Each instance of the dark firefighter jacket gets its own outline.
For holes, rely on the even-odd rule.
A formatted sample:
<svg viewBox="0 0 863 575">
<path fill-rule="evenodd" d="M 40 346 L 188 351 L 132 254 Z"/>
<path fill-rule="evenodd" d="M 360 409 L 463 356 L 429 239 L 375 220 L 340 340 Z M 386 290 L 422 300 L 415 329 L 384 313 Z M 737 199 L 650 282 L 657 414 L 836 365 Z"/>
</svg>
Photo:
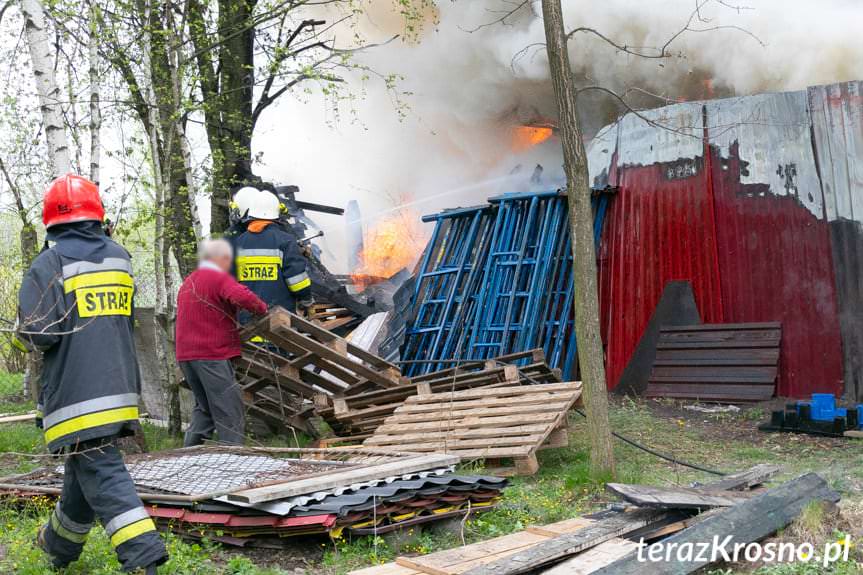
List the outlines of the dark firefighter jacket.
<svg viewBox="0 0 863 575">
<path fill-rule="evenodd" d="M 134 287 L 130 257 L 123 248 L 106 237 L 96 221 L 58 226 L 49 230 L 49 239 L 57 240 L 54 247 L 44 250 L 34 261 L 23 280 L 19 295 L 19 337 L 30 346 L 44 352 L 40 399 L 44 415 L 42 425 L 48 450 L 55 452 L 82 441 L 128 433 L 138 422 L 139 373 L 133 337 L 133 303 Z"/>
<path fill-rule="evenodd" d="M 235 277 L 270 306 L 280 306 L 290 311 L 296 311 L 296 301 L 309 298 L 311 293 L 311 281 L 307 273 L 306 260 L 301 252 L 294 235 L 275 223 L 251 222 L 247 229 L 233 238 L 235 253 Z M 248 319 L 241 316 L 241 321 Z"/>
</svg>

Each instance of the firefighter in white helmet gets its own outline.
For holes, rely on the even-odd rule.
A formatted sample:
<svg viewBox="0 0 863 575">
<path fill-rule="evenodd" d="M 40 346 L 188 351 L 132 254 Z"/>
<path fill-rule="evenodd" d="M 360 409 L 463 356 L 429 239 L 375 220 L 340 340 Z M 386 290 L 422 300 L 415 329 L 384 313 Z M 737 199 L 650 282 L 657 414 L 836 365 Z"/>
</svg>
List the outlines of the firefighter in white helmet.
<svg viewBox="0 0 863 575">
<path fill-rule="evenodd" d="M 245 226 L 232 240 L 235 250 L 235 273 L 237 280 L 245 285 L 270 306 L 280 306 L 292 312 L 296 311 L 298 305 L 305 310 L 313 303 L 311 291 L 311 280 L 307 272 L 307 264 L 294 235 L 280 224 L 279 220 L 283 207 L 276 195 L 268 191 L 246 186 L 237 191 L 234 197 L 233 205 L 237 217 Z M 241 317 L 241 321 L 248 318 Z"/>
</svg>

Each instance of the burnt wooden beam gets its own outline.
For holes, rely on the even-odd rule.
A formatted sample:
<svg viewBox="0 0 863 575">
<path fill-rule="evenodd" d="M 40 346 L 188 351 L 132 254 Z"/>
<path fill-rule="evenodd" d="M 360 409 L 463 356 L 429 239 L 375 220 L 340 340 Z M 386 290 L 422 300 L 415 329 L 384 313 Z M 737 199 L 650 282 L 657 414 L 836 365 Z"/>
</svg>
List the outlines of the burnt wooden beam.
<svg viewBox="0 0 863 575">
<path fill-rule="evenodd" d="M 637 551 L 594 572 L 597 575 L 688 575 L 710 564 L 711 552 L 705 553 L 706 557 L 698 557 L 697 552 L 682 558 L 673 553 L 670 562 L 643 560 L 650 557 L 650 549 L 657 545 L 669 546 L 673 544 L 678 550 L 682 545 L 693 546 L 697 549 L 699 544 L 710 543 L 717 537 L 719 542 L 729 541 L 726 548 L 733 549 L 735 544 L 746 544 L 758 541 L 785 527 L 793 521 L 811 501 L 821 501 L 833 503 L 839 501 L 839 495 L 829 488 L 825 480 L 816 474 L 809 473 L 728 509 L 664 540 L 641 550 L 641 560 Z M 666 558 L 663 552 L 661 559 Z"/>
</svg>

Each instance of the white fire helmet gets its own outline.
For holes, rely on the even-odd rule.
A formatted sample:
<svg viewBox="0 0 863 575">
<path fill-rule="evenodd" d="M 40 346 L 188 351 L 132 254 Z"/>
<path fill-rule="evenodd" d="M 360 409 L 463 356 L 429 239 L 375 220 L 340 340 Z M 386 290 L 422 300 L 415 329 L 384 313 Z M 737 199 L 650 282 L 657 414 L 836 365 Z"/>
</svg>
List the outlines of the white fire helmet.
<svg viewBox="0 0 863 575">
<path fill-rule="evenodd" d="M 234 196 L 233 201 L 239 215 L 242 220 L 254 219 L 273 220 L 277 220 L 280 215 L 280 202 L 276 195 L 270 192 L 258 189 L 250 186 L 246 186 L 237 191 Z"/>
</svg>

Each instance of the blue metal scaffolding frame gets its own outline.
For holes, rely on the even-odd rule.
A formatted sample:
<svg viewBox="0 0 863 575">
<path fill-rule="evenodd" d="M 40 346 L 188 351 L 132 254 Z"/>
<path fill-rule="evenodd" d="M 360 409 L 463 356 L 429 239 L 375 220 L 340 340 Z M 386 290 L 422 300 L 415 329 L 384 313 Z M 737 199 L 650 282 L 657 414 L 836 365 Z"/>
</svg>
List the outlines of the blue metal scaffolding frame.
<svg viewBox="0 0 863 575">
<path fill-rule="evenodd" d="M 577 342 L 574 328 L 572 262 L 566 197 L 557 191 L 506 194 L 490 198 L 488 205 L 450 210 L 423 217 L 424 221 L 435 222 L 435 228 L 418 270 L 413 304 L 414 316 L 408 326 L 402 353 L 402 360 L 420 360 L 426 363 L 408 363 L 402 371 L 411 376 L 451 367 L 447 360 L 489 359 L 497 356 L 541 347 L 550 366 L 560 368 L 565 378 L 574 378 L 577 365 Z M 598 245 L 608 200 L 607 193 L 594 196 L 594 238 Z"/>
</svg>

